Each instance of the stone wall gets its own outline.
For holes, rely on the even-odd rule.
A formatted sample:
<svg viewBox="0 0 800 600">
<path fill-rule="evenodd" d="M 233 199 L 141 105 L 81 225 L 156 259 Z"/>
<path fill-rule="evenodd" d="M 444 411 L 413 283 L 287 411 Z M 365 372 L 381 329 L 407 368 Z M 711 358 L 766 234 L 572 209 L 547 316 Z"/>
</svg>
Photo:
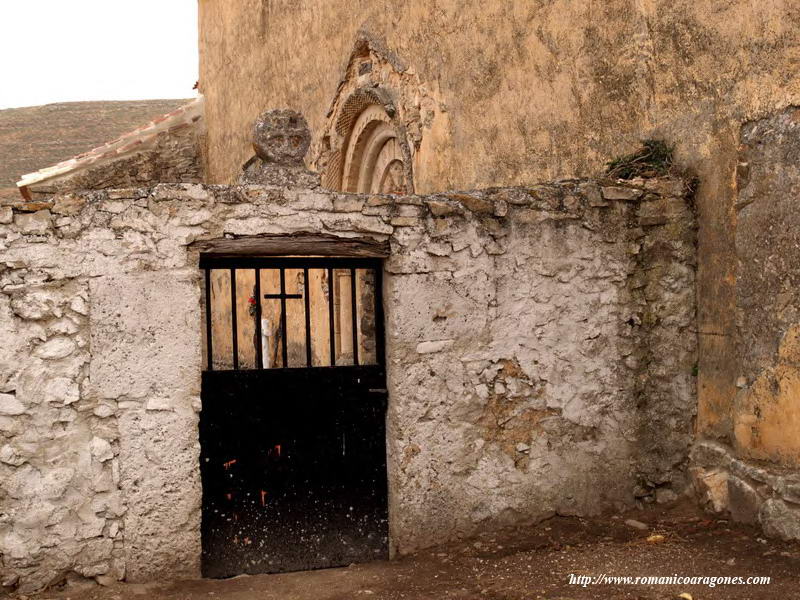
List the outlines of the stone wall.
<svg viewBox="0 0 800 600">
<path fill-rule="evenodd" d="M 138 137 L 135 131 L 127 135 L 132 139 L 125 142 L 125 146 L 116 151 L 105 152 L 103 146 L 88 153 L 98 156 L 79 156 L 74 159 L 75 165 L 62 175 L 56 175 L 28 186 L 33 200 L 45 199 L 55 193 L 73 190 L 92 190 L 154 185 L 158 183 L 201 183 L 204 179 L 202 153 L 205 132 L 202 117 L 202 105 L 196 101 L 179 110 L 189 109 L 199 114 L 194 121 L 178 123 L 161 131 L 151 133 L 146 128 Z M 167 117 L 162 117 L 162 121 L 167 121 Z"/>
<path fill-rule="evenodd" d="M 731 416 L 735 443 L 742 457 L 767 461 L 800 469 L 800 314 L 800 179 L 800 108 L 793 107 L 769 117 L 749 124 L 743 128 L 739 165 L 736 244 L 739 261 L 736 289 L 739 370 L 737 384 L 738 392 Z"/>
<path fill-rule="evenodd" d="M 760 525 L 766 535 L 787 540 L 800 540 L 800 475 L 797 471 L 766 464 L 759 464 L 736 458 L 731 449 L 720 443 L 709 441 L 699 441 L 692 449 L 690 470 L 701 504 L 711 513 L 728 514 L 736 521 Z"/>
<path fill-rule="evenodd" d="M 36 191 L 44 191 L 49 187 L 56 191 L 63 191 L 77 189 L 106 189 L 150 185 L 159 182 L 199 183 L 203 181 L 202 161 L 200 157 L 201 143 L 199 139 L 200 133 L 194 126 L 187 125 L 177 130 L 159 133 L 153 141 L 150 148 L 95 167 L 91 167 L 59 180 L 48 182 Z"/>
<path fill-rule="evenodd" d="M 738 259 L 736 282 L 736 390 L 726 411 L 719 412 L 728 434 L 699 442 L 694 455 L 693 472 L 698 490 L 706 506 L 717 512 L 730 512 L 734 519 L 760 523 L 767 534 L 790 539 L 800 539 L 800 387 L 800 214 L 797 200 L 800 193 L 800 108 L 791 107 L 765 118 L 748 123 L 741 130 L 736 186 L 737 194 L 736 252 Z"/>
<path fill-rule="evenodd" d="M 152 188 L 60 193 L 42 210 L 0 208 L 0 334 L 5 342 L 0 349 L 0 548 L 3 584 L 29 591 L 69 577 L 140 580 L 198 575 L 200 495 L 197 419 L 202 358 L 201 279 L 192 242 L 215 238 L 306 231 L 389 240 L 392 252 L 384 267 L 389 401 L 388 434 L 391 545 L 401 553 L 494 526 L 564 514 L 588 514 L 654 500 L 667 501 L 683 491 L 694 403 L 694 221 L 685 186 L 675 180 L 637 180 L 629 182 L 569 181 L 555 184 L 425 196 L 361 196 L 256 185 L 217 186 L 161 184 Z"/>
</svg>

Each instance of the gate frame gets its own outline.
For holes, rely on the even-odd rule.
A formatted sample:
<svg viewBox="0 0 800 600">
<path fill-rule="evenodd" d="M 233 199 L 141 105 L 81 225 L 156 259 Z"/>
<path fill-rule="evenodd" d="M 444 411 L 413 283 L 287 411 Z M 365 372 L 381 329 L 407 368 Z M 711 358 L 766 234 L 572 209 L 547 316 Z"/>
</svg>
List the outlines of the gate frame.
<svg viewBox="0 0 800 600">
<path fill-rule="evenodd" d="M 249 257 L 256 265 L 262 258 L 288 259 L 284 268 L 289 268 L 291 264 L 308 263 L 309 258 L 318 258 L 321 265 L 328 259 L 339 259 L 336 263 L 344 265 L 347 259 L 373 259 L 366 261 L 353 260 L 354 265 L 364 268 L 367 262 L 375 269 L 377 300 L 375 308 L 376 346 L 376 362 L 383 367 L 386 387 L 385 414 L 387 421 L 385 425 L 386 471 L 388 523 L 388 554 L 390 561 L 396 557 L 396 549 L 392 539 L 393 487 L 390 475 L 391 463 L 389 439 L 390 427 L 388 420 L 388 410 L 391 400 L 390 386 L 388 385 L 389 369 L 386 358 L 385 266 L 384 261 L 390 257 L 391 248 L 388 236 L 382 236 L 382 240 L 366 237 L 347 237 L 303 231 L 293 233 L 245 235 L 192 242 L 189 247 L 197 258 L 197 267 L 204 272 L 202 279 L 201 321 L 208 335 L 211 321 L 210 280 L 209 276 L 211 268 L 245 268 Z M 208 353 L 210 366 L 212 346 L 208 342 L 208 338 L 202 349 Z M 336 368 L 333 364 L 328 368 Z"/>
</svg>

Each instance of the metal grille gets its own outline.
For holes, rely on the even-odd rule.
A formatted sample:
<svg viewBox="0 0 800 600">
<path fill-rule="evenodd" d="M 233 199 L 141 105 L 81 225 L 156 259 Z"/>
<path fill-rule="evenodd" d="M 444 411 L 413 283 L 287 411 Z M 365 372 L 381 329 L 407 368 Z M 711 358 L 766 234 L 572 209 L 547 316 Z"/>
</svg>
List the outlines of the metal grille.
<svg viewBox="0 0 800 600">
<path fill-rule="evenodd" d="M 201 533 L 202 545 L 201 571 L 205 577 L 228 577 L 244 573 L 266 573 L 341 566 L 363 561 L 388 558 L 388 501 L 385 414 L 388 402 L 384 362 L 381 265 L 380 258 L 260 257 L 202 254 L 200 264 L 205 276 L 205 308 L 206 368 L 202 375 L 200 425 L 200 466 L 203 488 Z"/>
<path fill-rule="evenodd" d="M 229 370 L 384 364 L 381 260 L 368 258 L 295 257 L 225 257 L 201 254 L 200 265 L 205 275 L 205 311 L 206 371 Z M 264 282 L 273 282 L 270 291 Z M 243 284 L 251 291 L 243 294 Z"/>
</svg>

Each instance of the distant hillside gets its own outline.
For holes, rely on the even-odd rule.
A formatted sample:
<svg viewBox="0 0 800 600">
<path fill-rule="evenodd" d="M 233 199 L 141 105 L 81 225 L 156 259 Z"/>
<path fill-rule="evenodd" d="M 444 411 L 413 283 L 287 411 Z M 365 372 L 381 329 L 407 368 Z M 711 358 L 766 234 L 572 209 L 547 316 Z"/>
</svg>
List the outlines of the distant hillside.
<svg viewBox="0 0 800 600">
<path fill-rule="evenodd" d="M 39 106 L 0 110 L 0 197 L 15 193 L 15 183 L 21 175 L 59 162 L 96 147 L 144 124 L 155 117 L 173 110 L 190 100 L 156 100 L 58 103 Z"/>
</svg>

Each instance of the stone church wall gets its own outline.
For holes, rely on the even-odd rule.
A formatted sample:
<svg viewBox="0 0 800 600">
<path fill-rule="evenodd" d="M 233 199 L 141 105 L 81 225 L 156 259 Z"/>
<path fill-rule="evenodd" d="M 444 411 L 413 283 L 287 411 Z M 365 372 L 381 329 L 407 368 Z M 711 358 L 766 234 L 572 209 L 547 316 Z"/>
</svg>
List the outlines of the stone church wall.
<svg viewBox="0 0 800 600">
<path fill-rule="evenodd" d="M 198 421 L 202 356 L 202 279 L 192 241 L 305 231 L 389 240 L 392 254 L 384 264 L 388 393 L 387 435 L 391 546 L 400 553 L 473 533 L 485 527 L 536 520 L 555 514 L 592 514 L 641 502 L 668 501 L 684 492 L 695 397 L 694 263 L 695 249 L 693 210 L 682 182 L 668 179 L 623 182 L 568 181 L 555 184 L 422 196 L 363 196 L 253 185 L 215 186 L 188 184 L 57 194 L 47 208 L 33 212 L 0 208 L 0 442 L 0 561 L 3 584 L 28 591 L 71 577 L 139 581 L 157 577 L 191 577 L 200 574 L 200 497 Z"/>
<path fill-rule="evenodd" d="M 316 136 L 323 139 L 330 127 L 332 104 L 341 88 L 383 86 L 394 94 L 413 154 L 415 190 L 419 193 L 509 185 L 568 177 L 590 177 L 602 170 L 606 161 L 636 149 L 643 138 L 659 138 L 675 145 L 677 162 L 696 171 L 700 181 L 696 197 L 698 217 L 698 434 L 730 444 L 735 437 L 733 414 L 739 411 L 741 364 L 737 341 L 740 292 L 737 282 L 742 238 L 737 232 L 737 174 L 742 127 L 800 105 L 800 78 L 795 67 L 800 56 L 800 12 L 796 1 L 632 0 L 465 3 L 452 0 L 382 3 L 327 0 L 320 5 L 260 0 L 231 3 L 200 0 L 200 87 L 207 100 L 209 182 L 232 182 L 249 151 L 248 125 L 264 108 L 291 106 L 304 114 Z M 353 59 L 363 60 L 351 77 L 348 67 Z M 358 54 L 359 43 L 370 46 L 369 57 Z M 765 196 L 762 211 L 772 202 Z"/>
<path fill-rule="evenodd" d="M 738 262 L 736 285 L 737 354 L 739 358 L 734 401 L 720 416 L 733 433 L 729 436 L 699 441 L 695 449 L 692 471 L 704 504 L 713 512 L 729 512 L 735 520 L 761 524 L 767 534 L 790 539 L 800 539 L 800 210 L 800 172 L 797 165 L 800 152 L 800 107 L 791 107 L 765 118 L 748 123 L 741 129 L 737 181 L 737 222 L 735 239 Z"/>
</svg>

